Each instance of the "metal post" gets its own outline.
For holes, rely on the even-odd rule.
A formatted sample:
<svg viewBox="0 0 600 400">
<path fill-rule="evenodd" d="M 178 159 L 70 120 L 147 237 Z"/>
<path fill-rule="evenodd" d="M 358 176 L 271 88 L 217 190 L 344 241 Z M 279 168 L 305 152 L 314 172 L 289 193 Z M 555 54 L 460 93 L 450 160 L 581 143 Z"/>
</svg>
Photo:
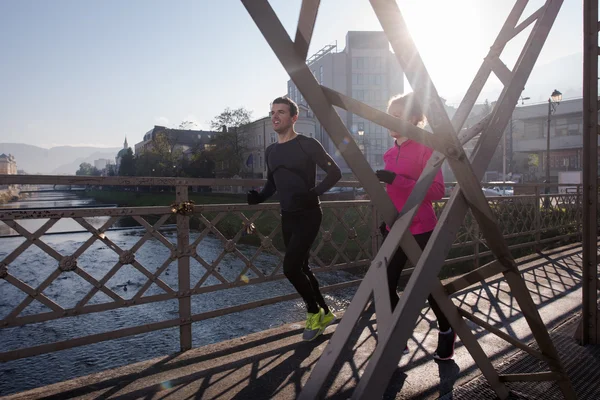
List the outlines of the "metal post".
<svg viewBox="0 0 600 400">
<path fill-rule="evenodd" d="M 547 185 L 550 181 L 550 134 L 551 112 L 551 100 L 549 97 L 548 102 L 548 106 L 547 129 L 547 135 L 546 158 L 546 178 L 545 178 Z M 546 194 L 550 193 L 549 192 L 549 186 L 546 186 L 545 191 Z"/>
<path fill-rule="evenodd" d="M 541 206 L 540 189 L 538 185 L 534 185 L 535 195 L 534 218 L 535 234 L 536 250 L 539 251 L 541 250 L 540 246 L 541 234 Z"/>
<path fill-rule="evenodd" d="M 503 139 L 503 183 L 506 184 L 506 159 L 507 154 L 506 149 L 506 129 L 504 130 Z M 503 194 L 506 194 L 505 189 L 506 185 L 503 188 Z M 512 120 L 508 123 L 512 124 Z"/>
<path fill-rule="evenodd" d="M 576 334 L 583 344 L 597 344 L 599 339 L 597 302 L 598 298 L 598 274 L 597 237 L 598 169 L 597 165 L 598 159 L 598 87 L 598 0 L 584 0 L 584 56 L 583 87 L 583 115 L 584 121 L 583 144 L 583 202 L 582 206 L 583 228 L 583 245 L 582 270 L 583 274 L 582 287 L 582 321 Z"/>
<path fill-rule="evenodd" d="M 177 213 L 177 241 L 179 300 L 180 334 L 180 348 L 182 352 L 191 349 L 192 345 L 191 305 L 190 280 L 190 261 L 187 252 L 189 244 L 189 216 Z M 176 203 L 179 205 L 184 202 L 188 201 L 188 186 L 176 186 Z"/>
<path fill-rule="evenodd" d="M 474 225 L 473 239 L 474 241 L 474 269 L 475 269 L 479 268 L 480 264 L 480 244 L 481 238 L 479 225 L 473 218 L 472 222 Z"/>
</svg>

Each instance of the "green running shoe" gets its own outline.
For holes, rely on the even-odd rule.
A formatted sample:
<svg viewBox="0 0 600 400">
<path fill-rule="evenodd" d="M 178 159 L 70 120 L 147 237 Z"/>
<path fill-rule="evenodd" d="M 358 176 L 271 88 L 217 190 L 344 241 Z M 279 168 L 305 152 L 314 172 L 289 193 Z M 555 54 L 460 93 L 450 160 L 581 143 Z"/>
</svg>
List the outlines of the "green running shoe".
<svg viewBox="0 0 600 400">
<path fill-rule="evenodd" d="M 321 321 L 323 317 L 324 313 L 323 309 L 321 307 L 318 313 L 307 313 L 306 327 L 303 333 L 303 341 L 310 341 L 314 339 L 322 332 Z"/>
<path fill-rule="evenodd" d="M 321 333 L 330 325 L 336 320 L 336 315 L 332 312 L 330 311 L 326 314 L 324 314 L 321 320 Z"/>
</svg>

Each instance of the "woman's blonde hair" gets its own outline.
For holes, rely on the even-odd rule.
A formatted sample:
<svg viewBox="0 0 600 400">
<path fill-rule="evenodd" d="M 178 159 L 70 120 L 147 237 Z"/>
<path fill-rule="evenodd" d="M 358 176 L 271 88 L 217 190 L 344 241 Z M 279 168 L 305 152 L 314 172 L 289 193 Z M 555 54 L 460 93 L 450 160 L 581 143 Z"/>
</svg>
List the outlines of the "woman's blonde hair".
<svg viewBox="0 0 600 400">
<path fill-rule="evenodd" d="M 414 92 L 411 92 L 403 95 L 398 95 L 394 96 L 389 100 L 387 110 L 389 113 L 390 108 L 394 105 L 402 106 L 401 107 L 404 113 L 403 119 L 409 121 L 413 119 L 414 116 L 417 120 L 417 126 L 422 127 L 426 125 L 427 120 L 422 108 L 415 95 Z"/>
</svg>

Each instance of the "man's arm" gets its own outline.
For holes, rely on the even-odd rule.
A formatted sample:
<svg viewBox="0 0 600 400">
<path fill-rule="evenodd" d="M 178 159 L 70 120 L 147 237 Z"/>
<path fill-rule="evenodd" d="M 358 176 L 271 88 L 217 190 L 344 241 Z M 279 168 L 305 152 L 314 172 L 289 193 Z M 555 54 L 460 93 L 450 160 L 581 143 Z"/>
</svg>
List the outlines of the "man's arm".
<svg viewBox="0 0 600 400">
<path fill-rule="evenodd" d="M 260 193 L 260 195 L 263 199 L 263 201 L 271 197 L 276 191 L 276 186 L 274 180 L 273 175 L 267 163 L 267 181 Z"/>
<path fill-rule="evenodd" d="M 326 172 L 326 177 L 314 188 L 314 192 L 319 196 L 323 195 L 327 191 L 331 188 L 340 180 L 342 176 L 340 168 L 329 154 L 325 150 L 319 141 L 315 139 L 310 139 L 310 150 L 309 154 L 313 161 L 322 169 Z"/>
<path fill-rule="evenodd" d="M 267 181 L 262 189 L 260 193 L 255 190 L 250 190 L 247 194 L 247 200 L 248 204 L 252 205 L 259 204 L 265 201 L 270 197 L 276 192 L 276 187 L 272 172 L 269 166 L 268 161 L 268 156 L 270 152 L 271 147 L 268 147 L 265 152 L 265 163 L 267 167 Z"/>
</svg>

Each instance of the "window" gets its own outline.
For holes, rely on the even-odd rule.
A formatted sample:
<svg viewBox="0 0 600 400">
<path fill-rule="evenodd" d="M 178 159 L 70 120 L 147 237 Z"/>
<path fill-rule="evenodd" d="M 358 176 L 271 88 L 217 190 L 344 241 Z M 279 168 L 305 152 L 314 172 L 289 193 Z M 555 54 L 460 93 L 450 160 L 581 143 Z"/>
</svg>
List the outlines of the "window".
<svg viewBox="0 0 600 400">
<path fill-rule="evenodd" d="M 372 69 L 374 69 L 376 70 L 381 68 L 382 60 L 382 58 L 380 57 L 373 57 L 372 60 L 372 64 L 371 62 Z"/>
<path fill-rule="evenodd" d="M 323 84 L 323 68 L 322 64 L 319 68 L 319 83 L 322 84 Z"/>
<path fill-rule="evenodd" d="M 567 125 L 568 135 L 582 135 L 583 133 L 583 122 L 582 118 L 578 117 L 572 117 L 567 120 Z"/>
<path fill-rule="evenodd" d="M 263 166 L 263 157 L 261 154 L 259 157 L 259 168 L 262 168 Z"/>
<path fill-rule="evenodd" d="M 544 124 L 540 121 L 533 120 L 529 121 L 525 121 L 524 126 L 524 135 L 525 139 L 533 139 L 545 137 L 543 129 Z"/>
<path fill-rule="evenodd" d="M 358 100 L 364 100 L 364 90 L 353 90 L 353 97 Z"/>
<path fill-rule="evenodd" d="M 352 61 L 352 65 L 353 69 L 364 69 L 365 67 L 365 61 L 366 57 L 353 57 Z"/>
<path fill-rule="evenodd" d="M 271 133 L 271 142 L 269 143 L 276 143 L 277 141 L 276 133 Z"/>
<path fill-rule="evenodd" d="M 293 91 L 292 84 L 290 83 L 288 83 L 288 96 L 291 97 L 292 95 L 292 89 Z"/>
<path fill-rule="evenodd" d="M 563 136 L 567 135 L 568 132 L 567 121 L 565 118 L 558 118 L 553 121 L 554 123 L 554 135 L 552 136 Z"/>
</svg>

